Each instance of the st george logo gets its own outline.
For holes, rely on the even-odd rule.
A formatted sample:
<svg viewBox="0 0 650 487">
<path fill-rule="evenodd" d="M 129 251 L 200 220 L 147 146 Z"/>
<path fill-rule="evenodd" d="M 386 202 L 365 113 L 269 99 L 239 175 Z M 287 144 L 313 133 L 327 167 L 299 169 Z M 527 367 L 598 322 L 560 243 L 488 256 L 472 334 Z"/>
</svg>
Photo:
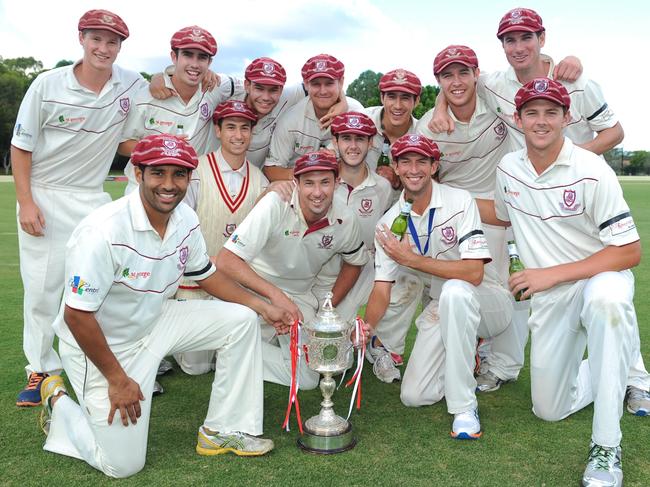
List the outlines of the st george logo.
<svg viewBox="0 0 650 487">
<path fill-rule="evenodd" d="M 119 100 L 120 106 L 120 107 L 125 114 L 129 112 L 130 106 L 130 99 L 128 98 L 122 98 Z"/>
<path fill-rule="evenodd" d="M 209 108 L 207 103 L 203 103 L 202 105 L 201 103 L 200 110 L 201 118 L 206 120 L 209 118 L 210 118 Z"/>
<path fill-rule="evenodd" d="M 332 247 L 333 237 L 332 235 L 324 235 L 321 240 L 321 241 L 318 246 L 320 248 L 326 249 L 330 249 Z"/>
<path fill-rule="evenodd" d="M 183 247 L 179 250 L 179 258 L 180 264 L 184 266 L 186 263 L 188 259 L 189 251 L 187 246 Z"/>
</svg>

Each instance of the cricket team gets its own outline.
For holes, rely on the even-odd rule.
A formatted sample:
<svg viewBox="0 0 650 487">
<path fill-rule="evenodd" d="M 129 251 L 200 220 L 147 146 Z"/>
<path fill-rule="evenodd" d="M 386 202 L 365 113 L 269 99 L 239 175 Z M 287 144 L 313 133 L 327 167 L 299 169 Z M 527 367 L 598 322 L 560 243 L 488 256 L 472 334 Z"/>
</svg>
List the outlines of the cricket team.
<svg viewBox="0 0 650 487">
<path fill-rule="evenodd" d="M 265 56 L 251 61 L 241 79 L 210 71 L 218 43 L 207 30 L 193 25 L 171 35 L 171 65 L 149 82 L 113 63 L 130 32 L 120 16 L 105 10 L 88 10 L 78 22 L 81 61 L 40 74 L 28 89 L 18 114 L 10 150 L 17 197 L 20 269 L 24 287 L 24 346 L 28 384 L 18 396 L 17 406 L 42 406 L 41 424 L 47 435 L 45 450 L 78 458 L 111 477 L 127 477 L 141 470 L 145 463 L 152 395 L 171 355 L 187 375 L 214 373 L 206 419 L 198 428 L 197 454 L 259 456 L 273 450 L 273 441 L 263 438 L 263 381 L 289 386 L 292 380 L 289 329 L 295 321 L 312 321 L 328 292 L 344 320 L 352 320 L 365 304 L 366 357 L 380 382 L 401 381 L 401 402 L 410 408 L 446 401 L 453 439 L 479 439 L 482 434 L 477 397 L 519 377 L 530 332 L 531 395 L 534 415 L 548 421 L 560 420 L 594 402 L 593 428 L 582 486 L 622 486 L 620 419 L 624 408 L 638 416 L 650 415 L 650 376 L 642 363 L 631 270 L 642 258 L 639 236 L 619 183 L 601 155 L 622 141 L 624 131 L 597 83 L 582 76 L 581 62 L 570 56 L 557 65 L 541 51 L 547 35 L 539 14 L 518 7 L 502 17 L 497 33 L 510 67 L 505 71 L 481 75 L 476 54 L 468 45 L 449 45 L 434 57 L 433 72 L 441 90 L 434 108 L 419 120 L 412 117 L 423 88 L 417 75 L 399 68 L 380 77 L 380 106 L 366 108 L 343 93 L 345 64 L 328 53 L 310 57 L 301 69 L 303 84 L 287 86 L 283 65 Z M 127 195 L 113 202 L 102 188 L 116 150 L 129 158 Z M 526 269 L 508 276 L 507 240 L 514 240 Z M 316 388 L 319 379 L 301 357 L 298 380 L 302 389 Z M 406 335 L 414 319 L 418 335 L 402 376 Z M 389 228 L 400 212 L 408 215 L 408 228 L 401 240 Z M 62 374 L 64 370 L 78 401 L 68 396 Z"/>
</svg>

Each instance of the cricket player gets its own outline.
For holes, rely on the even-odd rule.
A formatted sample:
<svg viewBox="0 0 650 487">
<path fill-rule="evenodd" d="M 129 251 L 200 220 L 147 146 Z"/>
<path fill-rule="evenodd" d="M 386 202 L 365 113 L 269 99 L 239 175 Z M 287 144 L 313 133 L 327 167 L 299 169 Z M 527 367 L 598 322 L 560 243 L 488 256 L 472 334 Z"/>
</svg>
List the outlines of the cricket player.
<svg viewBox="0 0 650 487">
<path fill-rule="evenodd" d="M 449 134 L 445 132 L 434 134 L 428 126 L 435 109 L 429 110 L 418 122 L 416 131 L 430 138 L 439 146 L 442 153 L 438 175 L 440 183 L 468 191 L 476 201 L 480 213 L 485 212 L 485 205 L 494 205 L 494 193 L 497 163 L 508 153 L 515 149 L 508 125 L 489 109 L 484 98 L 477 93 L 477 85 L 480 73 L 477 55 L 471 48 L 461 45 L 451 45 L 439 52 L 434 59 L 433 71 L 448 106 L 447 115 L 455 122 L 455 130 Z M 524 361 L 524 347 L 518 344 L 526 342 L 528 313 L 528 306 L 517 303 L 512 316 L 517 325 L 492 339 L 482 367 L 482 372 L 477 378 L 478 391 L 485 392 L 497 390 L 505 381 L 516 380 Z M 505 286 L 508 278 L 508 256 L 506 248 L 506 227 L 488 224 L 482 214 L 483 228 L 493 261 L 486 266 L 494 267 L 499 282 Z M 406 322 L 402 325 L 407 328 L 410 324 Z"/>
<path fill-rule="evenodd" d="M 218 351 L 216 370 L 206 418 L 198 433 L 197 452 L 202 455 L 216 455 L 230 452 L 245 456 L 263 455 L 273 448 L 273 442 L 256 436 L 262 433 L 263 387 L 259 328 L 256 313 L 283 330 L 290 321 L 289 313 L 247 292 L 214 267 L 208 256 L 196 214 L 181 202 L 198 161 L 194 149 L 183 139 L 165 134 L 144 137 L 134 148 L 132 157 L 140 189 L 93 212 L 79 224 L 67 244 L 65 301 L 53 326 L 60 340 L 60 351 L 65 371 L 75 391 L 79 404 L 68 397 L 61 376 L 52 376 L 44 381 L 41 389 L 47 438 L 44 449 L 80 459 L 111 477 L 127 477 L 141 471 L 145 462 L 153 384 L 161 357 L 171 353 L 211 348 Z M 223 300 L 185 301 L 171 300 L 183 275 L 195 279 L 205 291 Z"/>
<path fill-rule="evenodd" d="M 507 290 L 496 281 L 493 270 L 484 268 L 490 257 L 476 204 L 468 192 L 437 183 L 433 178 L 438 168 L 439 149 L 430 139 L 418 134 L 407 134 L 396 141 L 392 146 L 393 165 L 405 188 L 399 200 L 380 220 L 376 231 L 375 282 L 366 309 L 365 320 L 370 327 L 379 331 L 384 314 L 391 301 L 391 289 L 401 272 L 408 272 L 422 280 L 431 280 L 431 300 L 416 320 L 418 335 L 405 372 L 401 389 L 401 400 L 405 405 L 414 407 L 433 404 L 445 397 L 449 413 L 454 415 L 451 436 L 458 439 L 478 439 L 482 434 L 475 391 L 476 381 L 473 374 L 476 336 L 486 337 L 500 334 L 509 327 L 511 318 L 511 298 Z M 390 226 L 402 210 L 407 199 L 412 201 L 407 230 L 401 241 L 391 233 Z"/>
<path fill-rule="evenodd" d="M 497 167 L 496 218 L 512 223 L 521 259 L 527 269 L 511 275 L 510 284 L 513 293 L 524 291 L 523 297 L 532 296 L 529 325 L 531 330 L 531 390 L 534 414 L 550 422 L 560 420 L 594 402 L 593 425 L 588 462 L 581 481 L 584 486 L 622 486 L 620 419 L 630 366 L 638 359 L 639 335 L 633 300 L 634 279 L 630 269 L 639 263 L 641 255 L 639 236 L 616 176 L 603 159 L 580 147 L 562 133 L 572 119 L 569 112 L 573 101 L 564 85 L 548 78 L 536 78 L 527 83 L 517 92 L 515 121 L 525 136 L 526 147 L 505 157 Z M 585 348 L 589 358 L 583 360 Z"/>
<path fill-rule="evenodd" d="M 20 106 L 11 143 L 12 171 L 16 187 L 20 269 L 24 290 L 24 313 L 23 349 L 27 360 L 28 385 L 18 395 L 16 405 L 21 406 L 35 406 L 40 404 L 40 386 L 44 378 L 61 370 L 61 362 L 53 347 L 54 332 L 51 326 L 57 315 L 64 283 L 64 251 L 66 243 L 76 225 L 94 209 L 112 200 L 103 190 L 103 183 L 113 159 L 136 92 L 145 83 L 139 74 L 121 68 L 114 64 L 123 42 L 129 35 L 128 27 L 118 15 L 105 10 L 90 10 L 82 15 L 78 23 L 78 38 L 83 50 L 83 57 L 73 65 L 47 71 L 39 75 L 30 86 Z"/>
<path fill-rule="evenodd" d="M 269 154 L 264 165 L 264 172 L 270 181 L 281 180 L 291 180 L 293 176 L 293 168 L 298 158 L 307 153 L 316 151 L 327 146 L 331 139 L 330 130 L 322 125 L 321 121 L 339 101 L 345 100 L 347 104 L 347 111 L 362 111 L 364 107 L 357 101 L 344 95 L 344 64 L 331 55 L 321 54 L 307 60 L 301 71 L 303 82 L 309 96 L 286 111 L 278 121 L 272 136 Z"/>
<path fill-rule="evenodd" d="M 312 291 L 316 276 L 326 262 L 338 255 L 342 261 L 341 268 L 333 288 L 332 304 L 337 307 L 353 287 L 370 257 L 362 238 L 360 225 L 351 209 L 334 198 L 335 185 L 339 169 L 335 156 L 328 151 L 309 152 L 297 159 L 294 169 L 296 187 L 289 202 L 284 201 L 276 192 L 270 192 L 261 199 L 235 231 L 217 257 L 217 266 L 243 286 L 282 308 L 291 310 L 293 319 L 308 322 L 315 317 L 319 304 Z M 267 324 L 262 325 L 262 353 L 264 360 L 264 380 L 289 386 L 291 382 L 290 336 L 279 335 Z M 307 367 L 303 355 L 298 378 L 301 389 L 312 389 L 318 385 L 319 375 Z"/>
<path fill-rule="evenodd" d="M 155 98 L 151 93 L 152 87 L 143 87 L 137 94 L 132 114 L 126 124 L 124 134 L 129 139 L 120 145 L 119 150 L 122 155 L 129 156 L 137 141 L 145 136 L 155 134 L 172 134 L 186 137 L 198 154 L 203 155 L 217 150 L 218 144 L 212 125 L 212 116 L 217 105 L 235 95 L 243 95 L 244 89 L 241 81 L 225 76 L 220 77 L 223 81 L 215 90 L 207 90 L 204 86 L 212 61 L 217 52 L 217 43 L 214 37 L 204 28 L 195 25 L 182 28 L 173 34 L 170 41 L 173 76 L 163 72 L 162 79 L 163 85 L 176 94 L 163 100 Z M 129 181 L 125 195 L 137 188 L 133 165 L 129 162 L 123 171 Z"/>
<path fill-rule="evenodd" d="M 184 201 L 197 213 L 209 256 L 216 256 L 226 242 L 253 207 L 268 186 L 268 182 L 260 170 L 246 159 L 254 127 L 257 121 L 257 116 L 243 101 L 229 100 L 218 105 L 213 115 L 214 129 L 221 145 L 217 151 L 199 157 L 198 168 L 193 172 L 191 186 L 193 191 L 186 194 Z M 184 372 L 193 375 L 206 373 L 213 369 L 215 354 L 214 349 L 176 354 L 174 358 Z M 176 299 L 209 299 L 211 296 L 201 288 L 200 284 L 188 279 L 183 279 L 176 294 Z"/>
<path fill-rule="evenodd" d="M 390 161 L 391 146 L 397 139 L 408 133 L 414 133 L 417 121 L 412 115 L 414 108 L 419 104 L 422 87 L 420 79 L 412 72 L 402 69 L 395 69 L 383 75 L 380 79 L 379 86 L 381 106 L 364 108 L 364 113 L 371 117 L 377 128 L 377 132 L 373 138 L 373 143 L 368 155 L 367 161 L 372 170 L 377 172 L 390 181 L 395 190 L 400 189 L 399 179 L 394 173 L 391 166 L 381 166 L 377 169 L 377 163 L 382 155 L 387 156 Z"/>
<path fill-rule="evenodd" d="M 374 123 L 371 118 L 361 112 L 349 112 L 337 116 L 333 119 L 331 127 L 334 147 L 339 155 L 339 177 L 334 194 L 334 198 L 351 209 L 359 222 L 362 238 L 372 256 L 374 256 L 374 233 L 377 222 L 391 205 L 391 187 L 389 182 L 371 169 L 366 161 L 373 139 L 377 131 Z M 374 259 L 371 258 L 364 267 L 355 285 L 338 305 L 337 312 L 346 321 L 353 321 L 360 306 L 366 304 L 374 281 Z M 318 275 L 312 291 L 321 304 L 333 287 L 341 270 L 342 258 L 337 254 L 325 264 Z"/>
</svg>

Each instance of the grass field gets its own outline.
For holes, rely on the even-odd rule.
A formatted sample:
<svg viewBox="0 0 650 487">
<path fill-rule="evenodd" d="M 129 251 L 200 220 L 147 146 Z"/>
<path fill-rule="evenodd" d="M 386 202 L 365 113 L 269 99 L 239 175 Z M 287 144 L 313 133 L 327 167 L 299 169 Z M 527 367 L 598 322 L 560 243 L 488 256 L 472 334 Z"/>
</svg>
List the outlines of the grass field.
<svg viewBox="0 0 650 487">
<path fill-rule="evenodd" d="M 196 432 L 205 414 L 211 381 L 211 376 L 189 377 L 176 370 L 161 380 L 168 393 L 153 400 L 147 464 L 141 473 L 120 483 L 126 485 L 365 485 L 451 486 L 462 485 L 499 486 L 555 486 L 578 485 L 584 466 L 591 429 L 592 406 L 561 422 L 548 423 L 535 418 L 531 411 L 528 370 L 526 366 L 516 383 L 506 385 L 498 392 L 479 396 L 483 436 L 478 442 L 464 442 L 450 439 L 451 417 L 447 414 L 444 401 L 433 406 L 414 409 L 404 407 L 399 400 L 399 384 L 383 385 L 366 369 L 362 410 L 352 417 L 359 441 L 357 447 L 348 453 L 332 456 L 314 456 L 303 453 L 296 448 L 296 434 L 283 432 L 280 427 L 287 401 L 287 389 L 270 383 L 265 386 L 265 435 L 275 440 L 276 448 L 268 457 L 250 459 L 228 456 L 206 458 L 195 454 Z M 44 437 L 37 426 L 38 409 L 20 409 L 15 406 L 15 396 L 25 383 L 22 343 L 22 288 L 19 273 L 15 213 L 15 196 L 13 183 L 0 183 L 0 288 L 4 289 L 0 307 L 0 352 L 2 371 L 0 378 L 0 484 L 10 486 L 53 485 L 116 485 L 111 480 L 80 461 L 42 451 Z M 650 418 L 641 418 L 625 413 L 622 420 L 624 473 L 626 486 L 648 486 L 650 467 Z M 640 324 L 643 356 L 650 363 L 650 259 L 646 258 L 636 270 L 636 303 Z M 643 241 L 650 242 L 650 182 L 625 181 L 624 189 Z M 300 394 L 303 418 L 316 414 L 319 408 L 319 391 L 308 391 Z M 341 390 L 334 396 L 339 414 L 347 409 L 350 392 Z M 107 183 L 107 188 L 114 196 L 120 194 L 122 183 Z M 411 330 L 409 348 L 415 335 Z"/>
</svg>

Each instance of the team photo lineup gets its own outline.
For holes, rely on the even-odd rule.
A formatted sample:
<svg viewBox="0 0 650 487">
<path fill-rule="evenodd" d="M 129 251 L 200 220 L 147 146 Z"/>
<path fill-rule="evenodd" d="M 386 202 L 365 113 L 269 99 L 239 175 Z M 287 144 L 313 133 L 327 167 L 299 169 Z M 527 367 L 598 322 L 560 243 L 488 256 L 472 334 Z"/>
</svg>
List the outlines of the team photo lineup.
<svg viewBox="0 0 650 487">
<path fill-rule="evenodd" d="M 623 486 L 621 417 L 631 413 L 644 423 L 650 415 L 650 378 L 642 357 L 632 270 L 641 260 L 641 239 L 617 177 L 602 155 L 624 141 L 623 127 L 596 80 L 587 79 L 577 56 L 554 60 L 543 51 L 547 33 L 540 13 L 524 7 L 494 14 L 494 31 L 508 63 L 507 70 L 484 73 L 472 46 L 450 44 L 431 59 L 439 91 L 434 106 L 418 119 L 412 114 L 424 91 L 419 77 L 399 64 L 379 78 L 380 106 L 367 107 L 344 93 L 345 59 L 317 52 L 301 66 L 302 83 L 290 84 L 283 64 L 267 56 L 254 59 L 239 77 L 217 72 L 218 40 L 206 29 L 193 24 L 169 33 L 169 65 L 149 80 L 115 63 L 121 49 L 128 49 L 129 27 L 118 13 L 97 9 L 79 13 L 77 36 L 83 55 L 76 63 L 39 73 L 21 102 L 11 141 L 11 167 L 16 190 L 26 383 L 15 399 L 19 408 L 39 407 L 46 451 L 79 459 L 109 477 L 128 478 L 145 468 L 152 404 L 160 394 L 174 395 L 156 379 L 176 367 L 189 376 L 213 375 L 205 419 L 197 428 L 197 455 L 273 456 L 274 441 L 264 437 L 264 382 L 286 387 L 288 425 L 293 405 L 302 432 L 297 391 L 322 390 L 328 412 L 329 392 L 308 342 L 312 324 L 333 320 L 346 325 L 343 340 L 354 346 L 351 384 L 360 405 L 362 380 L 398 385 L 401 404 L 411 409 L 445 401 L 452 439 L 484 441 L 490 427 L 479 416 L 480 399 L 519 379 L 528 347 L 533 421 L 560 421 L 593 403 L 591 438 L 584 438 L 585 469 L 570 481 L 588 487 Z M 302 442 L 317 441 L 316 453 L 333 453 L 354 447 L 354 439 L 319 431 L 307 420 Z M 103 188 L 116 154 L 127 158 L 124 196 L 113 201 Z M 417 332 L 412 348 L 406 346 L 412 324 Z"/>
</svg>

